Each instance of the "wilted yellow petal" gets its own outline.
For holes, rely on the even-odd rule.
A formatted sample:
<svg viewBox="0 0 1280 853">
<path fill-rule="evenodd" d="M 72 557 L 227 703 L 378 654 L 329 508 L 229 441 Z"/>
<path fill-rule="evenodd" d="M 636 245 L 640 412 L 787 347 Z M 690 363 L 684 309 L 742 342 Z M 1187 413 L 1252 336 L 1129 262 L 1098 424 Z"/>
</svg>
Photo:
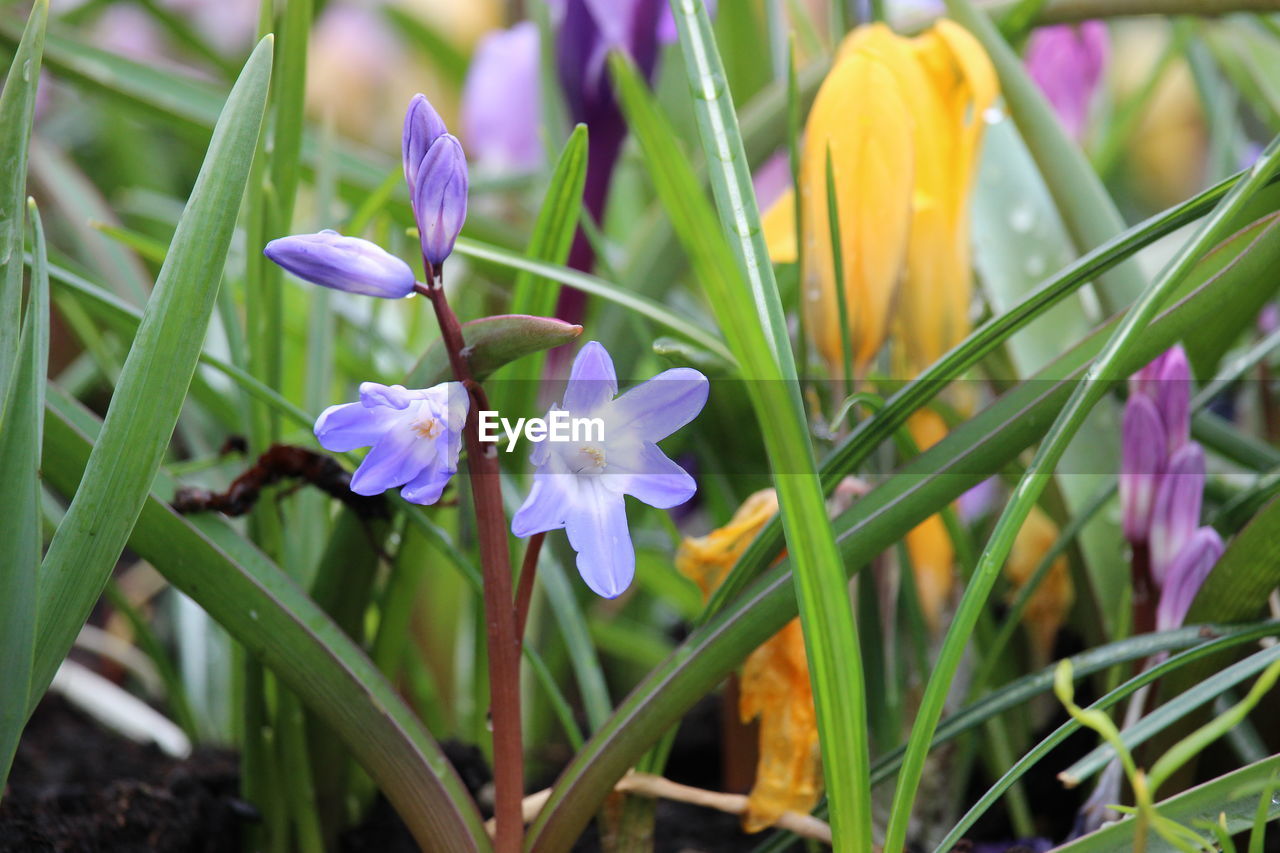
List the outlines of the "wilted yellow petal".
<svg viewBox="0 0 1280 853">
<path fill-rule="evenodd" d="M 1068 569 L 1068 559 L 1064 554 L 1056 557 L 1048 574 L 1032 595 L 1022 618 L 1023 624 L 1030 636 L 1036 663 L 1046 663 L 1051 659 L 1055 638 L 1069 611 L 1074 600 L 1074 589 Z M 1058 526 L 1037 506 L 1031 512 L 1016 538 L 1004 570 L 1005 575 L 1014 587 L 1012 595 L 1016 596 L 1018 590 L 1030 580 L 1037 567 L 1059 536 Z"/>
<path fill-rule="evenodd" d="M 819 352 L 835 374 L 844 374 L 841 321 L 834 271 L 827 192 L 827 160 L 829 151 L 841 232 L 839 236 L 850 347 L 855 369 L 863 368 L 882 346 L 895 296 L 904 266 L 911 213 L 913 144 L 910 116 L 890 70 L 878 59 L 857 49 L 844 53 L 818 91 L 807 121 L 801 166 L 804 243 L 802 282 L 805 320 Z"/>
<path fill-rule="evenodd" d="M 795 223 L 795 192 L 789 189 L 773 203 L 771 207 L 762 215 L 762 228 L 769 256 L 773 263 L 795 263 L 798 257 Z"/>
<path fill-rule="evenodd" d="M 817 725 L 800 622 L 795 618 L 747 659 L 741 674 L 739 712 L 744 723 L 759 716 L 759 758 L 756 775 L 742 823 L 745 832 L 756 832 L 772 827 L 786 810 L 807 814 L 816 805 L 822 789 L 821 759 Z"/>
<path fill-rule="evenodd" d="M 778 510 L 777 496 L 773 489 L 765 489 L 752 494 L 735 513 L 729 523 L 705 536 L 684 539 L 677 551 L 675 562 L 678 571 L 698 584 L 705 599 L 722 583 L 726 575 L 762 527 Z"/>
<path fill-rule="evenodd" d="M 740 681 L 739 713 L 744 722 L 760 717 L 759 754 L 756 777 L 743 818 L 743 829 L 752 833 L 772 826 L 785 811 L 809 812 L 817 802 L 822 788 L 821 765 L 816 719 L 800 621 L 796 618 L 752 653 L 744 664 Z M 677 552 L 676 565 L 680 572 L 698 583 L 705 597 L 711 594 L 766 522 L 778 512 L 775 490 L 765 489 L 750 496 L 726 525 L 703 537 L 685 539 Z"/>
</svg>

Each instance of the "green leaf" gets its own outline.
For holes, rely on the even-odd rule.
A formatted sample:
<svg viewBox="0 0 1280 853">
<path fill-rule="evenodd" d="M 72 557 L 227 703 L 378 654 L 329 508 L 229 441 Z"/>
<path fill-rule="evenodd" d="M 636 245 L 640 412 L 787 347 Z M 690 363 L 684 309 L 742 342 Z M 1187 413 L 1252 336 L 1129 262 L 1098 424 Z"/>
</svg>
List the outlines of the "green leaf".
<svg viewBox="0 0 1280 853">
<path fill-rule="evenodd" d="M 343 738 L 354 756 L 382 788 L 421 845 L 428 849 L 484 850 L 490 847 L 474 805 L 443 753 L 376 667 L 343 632 L 282 570 L 220 518 L 210 515 L 182 517 L 156 496 L 148 494 L 129 539 L 129 546 L 193 599 L 295 692 L 321 719 Z M 51 395 L 43 465 L 51 486 L 67 494 L 75 493 L 92 460 L 91 439 L 100 426 L 93 415 L 61 395 Z"/>
<path fill-rule="evenodd" d="M 1273 756 L 1229 773 L 1156 804 L 1160 816 L 1186 824 L 1203 821 L 1217 824 L 1221 815 L 1225 819 L 1228 832 L 1232 834 L 1243 832 L 1254 825 L 1259 795 L 1269 787 L 1271 777 L 1280 767 L 1280 756 Z M 1112 853 L 1119 850 L 1133 850 L 1136 820 L 1129 817 L 1055 849 L 1055 853 Z M 1180 850 L 1155 833 L 1147 833 L 1146 853 L 1173 853 Z M 1280 805 L 1273 800 L 1266 807 L 1266 818 L 1268 822 L 1280 817 Z"/>
<path fill-rule="evenodd" d="M 528 259 L 561 265 L 567 262 L 581 214 L 588 161 L 588 129 L 580 123 L 575 127 L 558 160 L 533 229 L 526 252 Z M 537 354 L 504 373 L 505 382 L 500 407 L 520 416 L 532 414 L 537 401 L 539 382 L 544 372 L 545 356 Z M 511 313 L 545 317 L 554 315 L 560 287 L 552 281 L 538 278 L 531 270 L 523 269 L 517 273 L 510 307 Z"/>
<path fill-rule="evenodd" d="M 0 790 L 3 786 L 27 716 L 27 702 L 35 641 L 35 613 L 37 578 L 43 540 L 40 512 L 41 494 L 39 464 L 42 441 L 44 400 L 49 350 L 49 287 L 44 232 L 33 200 L 29 204 L 34 235 L 35 263 L 17 361 L 8 385 L 8 397 L 0 405 L 0 507 L 0 605 L 0 672 L 4 672 L 8 689 L 0 692 Z"/>
<path fill-rule="evenodd" d="M 529 355 L 571 342 L 581 334 L 583 327 L 552 318 L 510 314 L 484 317 L 462 324 L 463 337 L 466 344 L 467 359 L 475 379 L 482 380 L 504 365 Z M 426 387 L 450 380 L 453 376 L 442 340 L 435 338 L 411 372 L 407 381 L 413 387 Z"/>
<path fill-rule="evenodd" d="M 607 300 L 647 318 L 730 362 L 734 360 L 723 342 L 713 333 L 681 316 L 664 305 L 597 277 L 560 266 L 532 260 L 518 253 L 465 238 L 460 238 L 455 245 L 455 252 L 482 261 L 518 270 L 526 270 L 544 279 L 553 280 Z"/>
<path fill-rule="evenodd" d="M 212 310 L 260 128 L 270 76 L 271 38 L 260 41 L 231 93 L 130 350 L 83 481 L 51 543 L 41 570 L 36 655 L 32 678 L 32 703 L 42 695 L 97 599 L 125 545 L 171 437 L 195 367 Z"/>
<path fill-rule="evenodd" d="M 869 850 L 872 840 L 869 746 L 864 675 L 857 630 L 815 460 L 781 301 L 764 241 L 749 168 L 726 77 L 704 4 L 695 0 L 671 0 L 719 220 L 719 234 L 693 172 L 681 158 L 671 130 L 635 71 L 616 53 L 612 58 L 613 75 L 628 123 L 639 140 L 657 194 L 670 215 L 740 368 L 764 441 L 779 498 L 780 514 L 795 567 L 794 579 L 818 721 L 825 780 L 831 802 L 832 831 L 839 845 Z"/>
<path fill-rule="evenodd" d="M 1254 617 L 1265 608 L 1268 595 L 1280 582 L 1280 535 L 1280 500 L 1272 500 L 1230 543 L 1196 595 L 1187 617 L 1188 622 L 1209 618 L 1225 621 L 1241 621 Z"/>
<path fill-rule="evenodd" d="M 38 0 L 33 8 L 16 50 L 0 96 L 0 162 L 6 165 L 0 175 L 0 366 L 0 400 L 0 405 L 6 399 L 11 368 L 18 359 L 23 273 L 22 257 L 24 237 L 23 221 L 26 214 L 26 186 L 29 139 L 34 114 L 35 94 L 39 77 L 48 11 L 48 0 Z"/>
</svg>

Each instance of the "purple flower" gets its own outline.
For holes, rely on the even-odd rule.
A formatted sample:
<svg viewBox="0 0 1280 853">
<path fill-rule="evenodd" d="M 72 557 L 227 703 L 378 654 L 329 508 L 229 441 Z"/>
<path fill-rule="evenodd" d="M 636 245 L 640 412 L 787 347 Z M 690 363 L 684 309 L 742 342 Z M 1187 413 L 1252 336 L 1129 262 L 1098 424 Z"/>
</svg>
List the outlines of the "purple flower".
<svg viewBox="0 0 1280 853">
<path fill-rule="evenodd" d="M 1205 463 L 1203 451 L 1197 443 L 1190 443 L 1170 457 L 1167 468 L 1161 476 L 1152 507 L 1149 541 L 1152 576 L 1158 586 L 1163 588 L 1170 568 L 1199 525 L 1205 476 Z"/>
<path fill-rule="evenodd" d="M 431 266 L 430 277 L 451 252 L 465 220 L 467 208 L 468 180 L 467 162 L 461 145 L 455 137 L 448 133 L 442 120 L 424 96 L 419 94 L 412 99 L 406 115 L 402 143 L 403 165 L 425 260 Z"/>
<path fill-rule="evenodd" d="M 428 389 L 410 390 L 398 385 L 388 386 L 365 381 L 360 387 L 360 402 L 328 407 L 317 420 L 314 429 L 318 442 L 329 451 L 342 452 L 373 446 L 352 477 L 351 491 L 363 495 L 373 495 L 401 486 L 404 500 L 419 504 L 431 504 L 437 501 L 449 480 L 456 471 L 461 442 L 460 435 L 468 413 L 469 397 L 460 382 L 446 382 Z"/>
<path fill-rule="evenodd" d="M 617 379 L 611 358 L 603 346 L 592 341 L 584 346 L 574 362 L 561 407 L 553 406 L 547 420 L 564 411 L 567 418 L 599 419 L 599 431 L 582 430 L 583 440 L 541 440 L 530 455 L 536 469 L 532 491 L 512 520 L 513 534 L 522 537 L 563 527 L 576 553 L 578 570 L 592 591 L 606 598 L 615 598 L 629 586 L 634 575 L 635 555 L 627 524 L 623 495 L 630 495 L 654 507 L 667 509 L 688 501 L 696 490 L 694 479 L 655 445 L 688 423 L 702 410 L 709 392 L 708 379 L 696 370 L 685 368 L 670 369 L 616 397 Z"/>
<path fill-rule="evenodd" d="M 415 276 L 408 264 L 373 243 L 359 238 L 344 236 L 333 230 L 324 230 L 318 233 L 289 236 L 270 241 L 263 251 L 268 258 L 291 273 L 311 283 L 348 292 L 384 298 L 401 298 L 414 292 Z"/>
<path fill-rule="evenodd" d="M 1109 43 L 1106 25 L 1100 21 L 1090 20 L 1077 25 L 1068 24 L 1038 28 L 1032 34 L 1027 45 L 1025 61 L 1029 73 L 1039 86 L 1053 107 L 1067 132 L 1078 141 L 1083 138 L 1092 102 L 1108 61 Z"/>
<path fill-rule="evenodd" d="M 1170 465 L 1170 457 L 1188 446 L 1190 441 L 1190 366 L 1182 346 L 1175 346 L 1136 372 L 1130 380 L 1130 396 L 1125 408 L 1122 425 L 1122 464 L 1119 486 L 1125 537 L 1133 544 L 1146 544 L 1151 534 L 1152 512 L 1163 475 Z"/>
<path fill-rule="evenodd" d="M 1188 538 L 1167 570 L 1157 607 L 1156 629 L 1160 631 L 1169 630 L 1181 626 L 1200 587 L 1224 551 L 1224 545 L 1218 533 L 1212 527 L 1200 527 Z"/>
<path fill-rule="evenodd" d="M 538 168 L 543 158 L 543 144 L 538 132 L 541 98 L 538 73 L 540 40 L 536 23 L 524 21 L 509 29 L 493 31 L 480 40 L 469 68 L 462 95 L 461 116 L 464 137 L 473 156 L 480 162 L 500 171 L 526 172 Z"/>
</svg>

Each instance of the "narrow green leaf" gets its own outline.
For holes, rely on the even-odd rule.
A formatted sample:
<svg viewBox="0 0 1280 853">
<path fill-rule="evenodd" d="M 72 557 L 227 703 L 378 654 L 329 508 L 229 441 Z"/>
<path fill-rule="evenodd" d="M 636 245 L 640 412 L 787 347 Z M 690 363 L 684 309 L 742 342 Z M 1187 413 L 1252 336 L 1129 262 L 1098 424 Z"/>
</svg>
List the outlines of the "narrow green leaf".
<svg viewBox="0 0 1280 853">
<path fill-rule="evenodd" d="M 0 691 L 0 791 L 4 785 L 27 715 L 27 697 L 33 660 L 37 574 L 43 541 L 40 519 L 41 493 L 39 464 L 42 442 L 44 401 L 49 348 L 49 286 L 44 234 L 35 202 L 30 202 L 35 261 L 19 352 L 8 384 L 9 394 L 0 404 L 0 539 L 0 629 L 0 672 L 5 673 L 6 690 Z"/>
<path fill-rule="evenodd" d="M 271 180 L 276 193 L 278 209 L 277 221 L 284 230 L 291 230 L 295 198 L 299 180 L 302 142 L 305 128 L 304 117 L 308 38 L 312 22 L 313 0 L 287 0 L 278 30 L 272 98 L 274 114 L 273 139 L 271 154 Z"/>
<path fill-rule="evenodd" d="M 583 327 L 547 317 L 510 314 L 484 317 L 462 324 L 462 330 L 467 349 L 468 362 L 475 378 L 482 380 L 504 365 L 533 354 L 571 342 L 581 334 Z M 442 340 L 435 338 L 410 373 L 408 380 L 411 387 L 426 387 L 450 380 L 453 375 Z"/>
<path fill-rule="evenodd" d="M 344 740 L 355 757 L 377 782 L 425 849 L 486 850 L 489 844 L 474 805 L 443 753 L 376 667 L 324 612 L 276 565 L 222 520 L 212 515 L 181 517 L 154 495 L 148 495 L 129 538 L 129 546 L 155 566 L 177 588 L 186 593 L 268 667 Z M 95 431 L 108 429 L 74 401 L 51 395 L 43 465 L 51 486 L 67 494 L 75 492 L 92 463 L 91 441 Z"/>
<path fill-rule="evenodd" d="M 40 72 L 48 11 L 48 0 L 37 0 L 18 44 L 0 96 L 0 162 L 6 165 L 0 175 L 0 406 L 7 396 L 11 370 L 17 359 L 19 345 L 23 271 L 22 259 L 26 210 L 26 187 L 29 138 L 34 114 L 35 94 Z"/>
<path fill-rule="evenodd" d="M 517 270 L 526 270 L 544 279 L 553 280 L 607 300 L 646 318 L 704 348 L 730 363 L 733 358 L 723 341 L 712 332 L 686 319 L 664 305 L 597 277 L 561 266 L 531 260 L 518 253 L 461 237 L 455 245 L 455 251 L 479 261 L 491 263 Z"/>
<path fill-rule="evenodd" d="M 588 162 L 588 129 L 580 123 L 575 128 L 561 153 L 551 178 L 526 250 L 526 256 L 531 260 L 563 265 L 568 258 L 580 219 Z M 536 352 L 533 357 L 524 360 L 505 373 L 503 379 L 511 382 L 503 388 L 501 408 L 520 416 L 532 413 L 537 400 L 538 383 L 544 371 L 545 356 Z M 531 270 L 523 269 L 517 273 L 510 308 L 511 314 L 549 317 L 554 315 L 560 288 L 554 281 L 538 278 Z"/>
<path fill-rule="evenodd" d="M 39 588 L 38 633 L 31 701 L 41 696 L 91 610 L 124 546 L 169 442 L 193 374 L 216 295 L 261 124 L 271 69 L 271 38 L 266 38 L 256 47 L 231 94 L 150 299 L 119 380 L 83 481 L 50 545 L 42 569 Z"/>
</svg>

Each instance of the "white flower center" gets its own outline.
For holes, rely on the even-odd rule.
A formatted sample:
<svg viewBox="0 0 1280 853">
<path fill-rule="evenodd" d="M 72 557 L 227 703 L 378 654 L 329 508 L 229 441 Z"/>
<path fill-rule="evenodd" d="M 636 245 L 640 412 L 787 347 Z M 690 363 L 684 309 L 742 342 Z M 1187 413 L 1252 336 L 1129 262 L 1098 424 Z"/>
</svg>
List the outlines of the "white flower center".
<svg viewBox="0 0 1280 853">
<path fill-rule="evenodd" d="M 444 430 L 444 426 L 440 419 L 428 416 L 428 417 L 412 421 L 411 428 L 418 436 L 428 439 L 436 439 Z"/>
<path fill-rule="evenodd" d="M 593 475 L 603 473 L 607 464 L 606 456 L 604 448 L 598 445 L 581 445 L 576 451 L 568 455 L 566 460 L 571 470 L 577 474 L 588 474 Z"/>
</svg>

